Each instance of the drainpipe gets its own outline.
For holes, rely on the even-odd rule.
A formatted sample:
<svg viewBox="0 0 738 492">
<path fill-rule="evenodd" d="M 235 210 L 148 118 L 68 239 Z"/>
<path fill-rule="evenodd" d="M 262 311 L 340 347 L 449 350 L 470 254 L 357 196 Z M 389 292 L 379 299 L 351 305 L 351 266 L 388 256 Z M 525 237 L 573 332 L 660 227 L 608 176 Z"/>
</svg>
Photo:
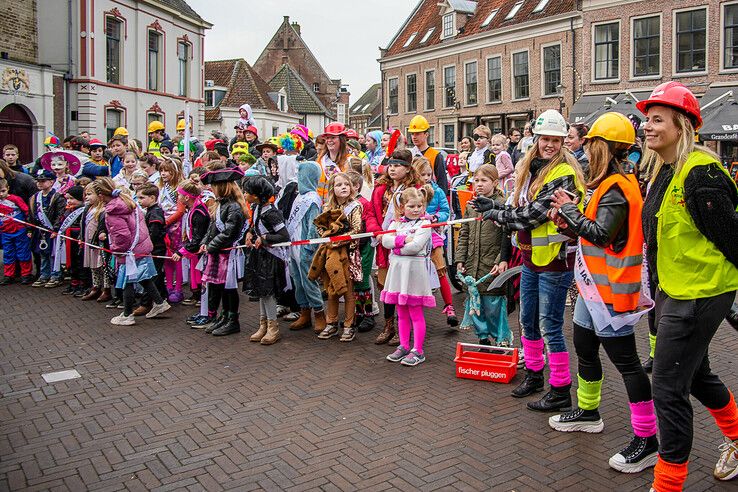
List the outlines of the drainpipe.
<svg viewBox="0 0 738 492">
<path fill-rule="evenodd" d="M 65 124 L 64 135 L 68 135 L 71 125 L 70 82 L 73 77 L 73 63 L 72 59 L 73 53 L 73 26 L 72 17 L 73 9 L 72 0 L 68 0 L 68 65 L 66 74 L 64 75 L 65 87 L 65 99 L 64 103 L 65 109 Z"/>
<path fill-rule="evenodd" d="M 576 76 L 577 71 L 576 64 L 576 38 L 574 26 L 573 22 L 574 18 L 570 18 L 570 29 L 572 36 L 572 68 L 573 66 L 572 74 L 573 78 L 572 83 L 572 102 L 571 104 L 572 108 L 576 100 L 576 83 L 577 85 Z M 569 108 L 569 114 L 571 114 L 571 108 Z"/>
</svg>

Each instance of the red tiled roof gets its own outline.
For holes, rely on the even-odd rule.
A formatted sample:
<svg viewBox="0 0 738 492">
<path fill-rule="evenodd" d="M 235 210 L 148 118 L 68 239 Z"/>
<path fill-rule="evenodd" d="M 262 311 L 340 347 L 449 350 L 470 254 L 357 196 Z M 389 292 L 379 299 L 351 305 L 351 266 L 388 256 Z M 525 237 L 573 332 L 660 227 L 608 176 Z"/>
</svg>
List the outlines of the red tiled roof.
<svg viewBox="0 0 738 492">
<path fill-rule="evenodd" d="M 445 40 L 441 40 L 442 26 L 441 7 L 438 6 L 439 0 L 420 0 L 421 4 L 386 51 L 385 57 L 408 52 L 425 47 L 440 44 L 450 40 L 463 38 L 490 31 L 496 28 L 502 28 L 529 21 L 545 18 L 572 11 L 576 9 L 576 0 L 550 0 L 546 6 L 540 12 L 532 13 L 541 0 L 525 0 L 519 11 L 512 19 L 506 20 L 505 18 L 519 0 L 478 0 L 476 11 L 467 21 L 462 32 L 457 33 L 455 37 Z M 497 8 L 497 13 L 487 26 L 481 26 L 490 13 Z M 423 38 L 431 27 L 435 29 L 428 39 L 422 43 Z M 403 47 L 412 34 L 416 33 L 415 37 L 407 47 Z"/>
</svg>

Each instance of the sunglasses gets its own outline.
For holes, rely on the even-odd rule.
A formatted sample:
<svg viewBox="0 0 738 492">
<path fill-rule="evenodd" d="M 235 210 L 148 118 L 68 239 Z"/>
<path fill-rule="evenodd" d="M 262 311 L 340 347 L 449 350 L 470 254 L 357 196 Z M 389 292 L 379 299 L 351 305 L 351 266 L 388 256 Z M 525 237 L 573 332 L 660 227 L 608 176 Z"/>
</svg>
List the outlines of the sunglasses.
<svg viewBox="0 0 738 492">
<path fill-rule="evenodd" d="M 489 137 L 477 134 L 474 134 L 472 137 L 474 141 L 476 141 L 480 139 L 486 139 Z"/>
</svg>

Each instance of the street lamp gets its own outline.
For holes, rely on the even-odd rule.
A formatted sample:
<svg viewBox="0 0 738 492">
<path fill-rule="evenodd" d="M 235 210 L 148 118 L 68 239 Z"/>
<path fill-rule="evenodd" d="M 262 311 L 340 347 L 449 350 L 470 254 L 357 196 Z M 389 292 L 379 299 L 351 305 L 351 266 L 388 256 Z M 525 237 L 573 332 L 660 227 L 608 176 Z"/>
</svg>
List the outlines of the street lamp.
<svg viewBox="0 0 738 492">
<path fill-rule="evenodd" d="M 564 89 L 566 89 L 565 85 L 559 84 L 556 87 L 557 92 L 557 96 L 559 103 L 559 113 L 563 115 L 563 109 L 565 105 L 564 102 Z"/>
</svg>

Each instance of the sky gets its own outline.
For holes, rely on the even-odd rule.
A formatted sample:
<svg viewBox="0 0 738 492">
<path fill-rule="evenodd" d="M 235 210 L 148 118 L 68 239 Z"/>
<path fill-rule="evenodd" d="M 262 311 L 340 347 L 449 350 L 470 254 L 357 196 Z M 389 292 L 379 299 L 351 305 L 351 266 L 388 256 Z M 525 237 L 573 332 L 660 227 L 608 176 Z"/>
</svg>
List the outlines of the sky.
<svg viewBox="0 0 738 492">
<path fill-rule="evenodd" d="M 331 78 L 341 78 L 343 84 L 348 84 L 351 93 L 350 104 L 354 103 L 372 84 L 380 82 L 379 59 L 379 46 L 385 48 L 417 4 L 417 0 L 281 0 L 187 0 L 190 6 L 207 21 L 215 25 L 205 34 L 205 61 L 243 57 L 250 64 L 254 63 L 282 22 L 284 15 L 290 15 L 290 22 L 299 22 L 303 39 Z"/>
</svg>

